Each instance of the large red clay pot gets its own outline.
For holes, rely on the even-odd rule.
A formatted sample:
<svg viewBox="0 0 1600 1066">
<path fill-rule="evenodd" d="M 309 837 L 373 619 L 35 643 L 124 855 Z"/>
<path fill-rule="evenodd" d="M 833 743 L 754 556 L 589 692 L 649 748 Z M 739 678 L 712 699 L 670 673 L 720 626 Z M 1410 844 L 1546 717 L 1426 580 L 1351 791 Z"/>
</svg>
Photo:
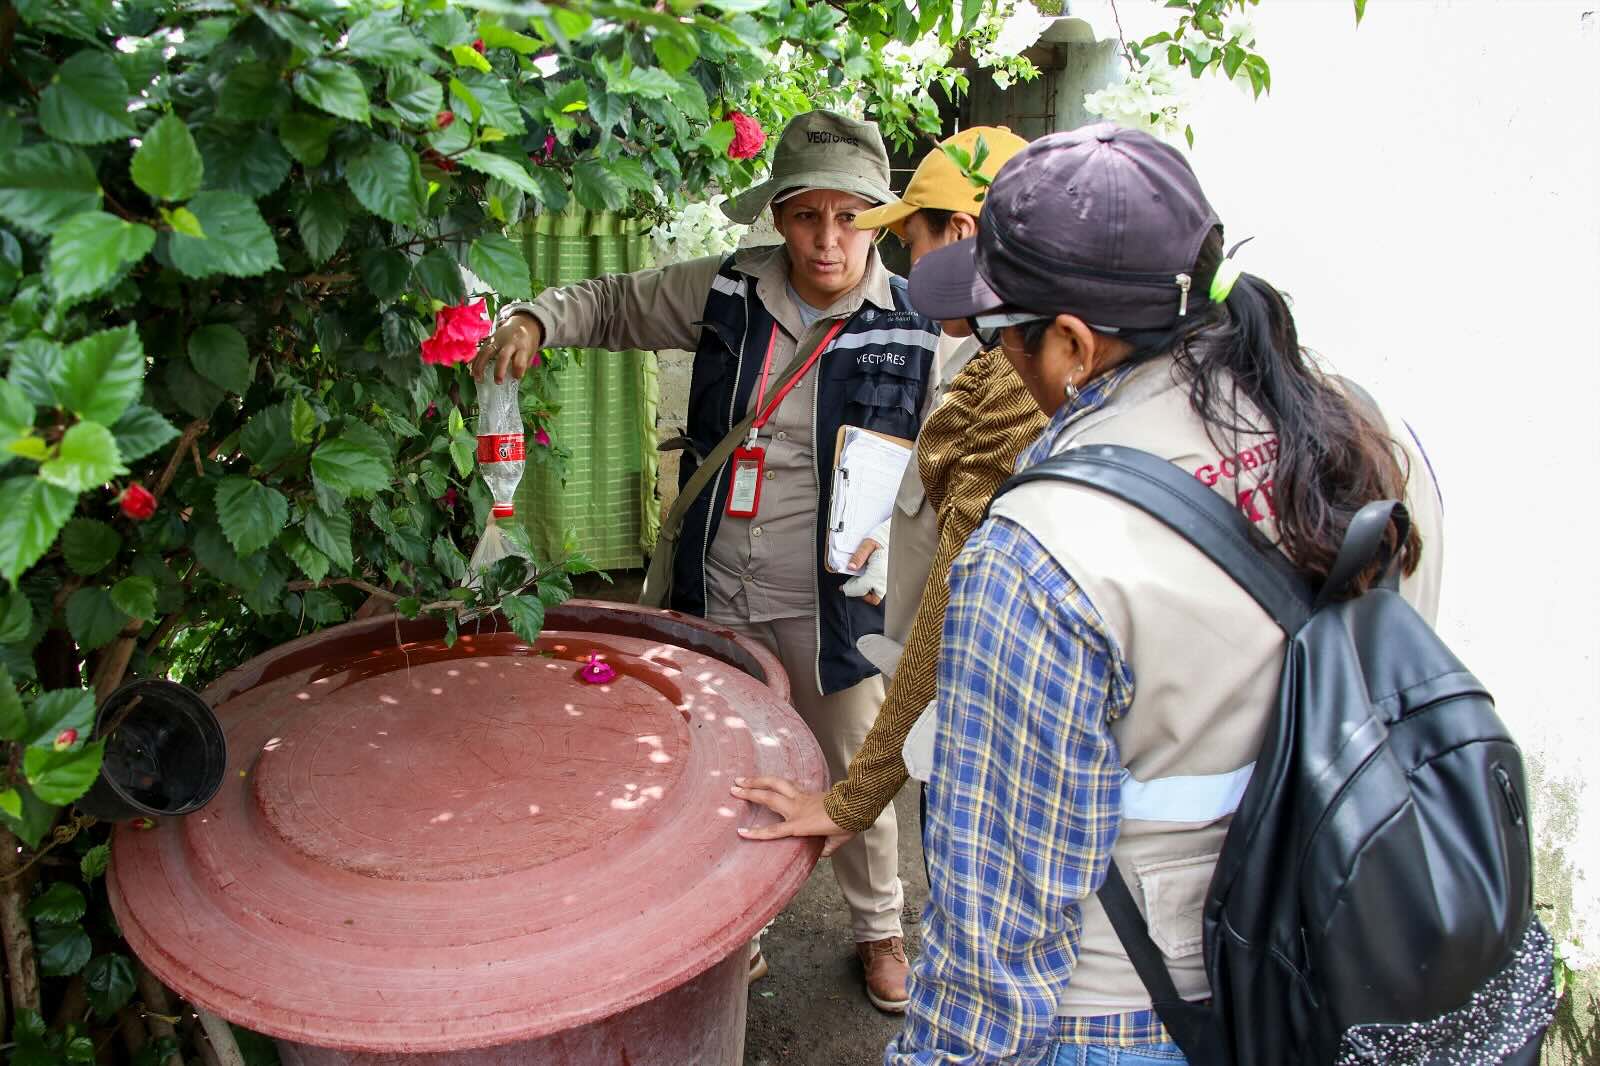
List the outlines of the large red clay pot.
<svg viewBox="0 0 1600 1066">
<path fill-rule="evenodd" d="M 378 618 L 325 630 L 262 655 L 221 678 L 206 693 L 228 734 L 229 771 L 220 793 L 198 813 L 148 828 L 118 827 L 108 880 L 113 908 L 127 940 L 148 967 L 188 999 L 227 1019 L 278 1038 L 286 1066 L 341 1063 L 737 1065 L 742 1058 L 748 940 L 797 893 L 816 861 L 820 842 L 742 843 L 734 829 L 772 819 L 727 794 L 733 776 L 769 772 L 821 789 L 827 777 L 816 743 L 787 702 L 788 683 L 774 657 L 757 645 L 691 617 L 576 600 L 550 612 L 546 630 L 532 647 L 492 620 L 446 649 L 438 623 Z M 601 655 L 619 675 L 606 685 L 585 684 L 578 675 L 589 655 Z"/>
</svg>

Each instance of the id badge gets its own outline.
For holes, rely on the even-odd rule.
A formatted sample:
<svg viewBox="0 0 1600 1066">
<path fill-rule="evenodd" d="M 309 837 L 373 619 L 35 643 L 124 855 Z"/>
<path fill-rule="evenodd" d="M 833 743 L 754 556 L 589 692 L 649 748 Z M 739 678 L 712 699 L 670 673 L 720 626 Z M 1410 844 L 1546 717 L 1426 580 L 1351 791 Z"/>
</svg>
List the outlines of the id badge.
<svg viewBox="0 0 1600 1066">
<path fill-rule="evenodd" d="M 735 450 L 732 457 L 733 471 L 731 488 L 727 502 L 726 513 L 729 517 L 752 518 L 758 511 L 764 468 L 765 450 L 760 447 L 742 447 Z"/>
</svg>

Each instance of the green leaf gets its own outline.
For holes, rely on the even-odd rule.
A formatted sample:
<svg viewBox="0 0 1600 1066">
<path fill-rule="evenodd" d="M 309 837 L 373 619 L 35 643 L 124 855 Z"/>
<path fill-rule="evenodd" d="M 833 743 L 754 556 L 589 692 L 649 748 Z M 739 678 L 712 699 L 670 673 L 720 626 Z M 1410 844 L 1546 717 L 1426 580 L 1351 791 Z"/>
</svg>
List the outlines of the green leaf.
<svg viewBox="0 0 1600 1066">
<path fill-rule="evenodd" d="M 458 305 L 465 300 L 466 292 L 460 269 L 450 254 L 442 248 L 436 248 L 421 258 L 413 268 L 414 280 L 428 296 L 450 305 Z"/>
<path fill-rule="evenodd" d="M 308 590 L 304 595 L 303 603 L 306 615 L 314 622 L 321 624 L 335 623 L 344 620 L 345 609 L 336 596 L 325 590 Z"/>
<path fill-rule="evenodd" d="M 422 210 L 425 190 L 416 156 L 399 145 L 386 141 L 377 141 L 369 145 L 349 162 L 346 169 L 346 180 L 356 197 L 369 211 L 397 225 L 410 225 L 416 221 Z"/>
<path fill-rule="evenodd" d="M 118 453 L 115 439 L 110 430 L 96 422 L 83 421 L 71 426 L 62 437 L 57 456 L 41 465 L 39 472 L 40 479 L 62 487 L 76 494 L 104 485 L 114 477 L 128 472 Z"/>
<path fill-rule="evenodd" d="M 451 439 L 449 446 L 449 451 L 455 467 L 459 475 L 464 478 L 472 472 L 476 456 L 475 440 L 469 436 L 458 436 Z"/>
<path fill-rule="evenodd" d="M 68 522 L 62 534 L 62 551 L 69 568 L 79 576 L 90 576 L 105 568 L 117 555 L 121 548 L 122 538 L 109 524 L 93 519 L 79 517 Z"/>
<path fill-rule="evenodd" d="M 132 965 L 126 957 L 118 954 L 109 954 L 93 958 L 84 969 L 85 990 L 90 1004 L 97 1016 L 101 1018 L 109 1018 L 129 1002 L 135 990 L 135 979 Z"/>
<path fill-rule="evenodd" d="M 116 438 L 119 452 L 124 461 L 135 462 L 157 451 L 179 436 L 179 431 L 160 414 L 151 408 L 138 404 L 131 404 L 112 427 L 112 431 Z"/>
<path fill-rule="evenodd" d="M 354 565 L 351 543 L 352 521 L 348 511 L 325 512 L 318 508 L 312 508 L 307 511 L 304 523 L 304 531 L 311 544 L 328 557 L 329 561 L 341 571 L 350 571 Z"/>
<path fill-rule="evenodd" d="M 200 327 L 191 335 L 187 345 L 190 362 L 197 372 L 225 390 L 242 395 L 248 390 L 251 379 L 251 366 L 247 344 L 242 334 L 233 326 L 218 324 Z"/>
<path fill-rule="evenodd" d="M 1354 0 L 1355 17 L 1358 26 L 1364 17 L 1367 0 Z"/>
<path fill-rule="evenodd" d="M 77 498 L 75 493 L 37 478 L 29 476 L 8 479 L 0 484 L 0 576 L 13 582 L 48 550 L 62 526 L 71 514 Z"/>
<path fill-rule="evenodd" d="M 218 92 L 216 109 L 219 117 L 236 122 L 256 122 L 269 118 L 282 106 L 288 94 L 276 67 L 262 62 L 246 62 L 234 66 L 224 79 Z"/>
<path fill-rule="evenodd" d="M 458 44 L 452 46 L 450 50 L 452 57 L 457 65 L 467 67 L 482 73 L 490 73 L 492 69 L 486 57 L 476 51 L 474 47 L 468 44 Z"/>
<path fill-rule="evenodd" d="M 693 34 L 684 34 L 661 34 L 654 37 L 651 42 L 652 48 L 662 67 L 671 74 L 681 74 L 687 71 L 699 55 L 699 46 Z"/>
<path fill-rule="evenodd" d="M 526 193 L 537 195 L 540 191 L 540 186 L 524 164 L 518 161 L 480 149 L 471 149 L 456 156 L 459 163 L 500 180 Z"/>
<path fill-rule="evenodd" d="M 556 6 L 551 13 L 560 32 L 570 39 L 574 39 L 586 32 L 593 22 L 592 15 L 580 8 Z"/>
<path fill-rule="evenodd" d="M 27 596 L 20 589 L 14 588 L 0 598 L 0 638 L 0 644 L 20 643 L 27 638 L 33 626 L 34 620 L 33 608 Z"/>
<path fill-rule="evenodd" d="M 159 215 L 165 224 L 177 233 L 196 238 L 202 238 L 206 236 L 198 218 L 188 208 L 180 207 L 170 209 L 164 206 L 158 208 Z"/>
<path fill-rule="evenodd" d="M 80 650 L 86 652 L 109 644 L 131 620 L 130 616 L 121 611 L 113 601 L 108 589 L 96 586 L 79 589 L 67 600 L 66 615 L 69 629 Z"/>
<path fill-rule="evenodd" d="M 321 421 L 316 411 L 303 397 L 296 395 L 293 401 L 291 417 L 291 430 L 294 441 L 298 444 L 310 444 Z"/>
<path fill-rule="evenodd" d="M 87 903 L 83 894 L 77 887 L 57 880 L 45 892 L 28 904 L 26 911 L 28 917 L 41 925 L 66 925 L 78 922 L 86 913 Z"/>
<path fill-rule="evenodd" d="M 436 537 L 432 545 L 432 558 L 440 571 L 449 581 L 458 582 L 465 578 L 467 560 L 446 534 Z"/>
<path fill-rule="evenodd" d="M 88 936 L 78 924 L 62 926 L 47 926 L 37 930 L 36 943 L 40 972 L 45 976 L 70 976 L 80 971 L 92 955 L 92 945 Z"/>
<path fill-rule="evenodd" d="M 537 597 L 518 595 L 509 595 L 502 599 L 500 606 L 515 633 L 530 644 L 537 642 L 545 617 L 545 606 Z"/>
<path fill-rule="evenodd" d="M 240 434 L 240 446 L 255 466 L 268 470 L 298 450 L 291 429 L 291 403 L 286 401 L 259 410 L 250 420 Z"/>
<path fill-rule="evenodd" d="M 390 107 L 407 123 L 431 128 L 444 104 L 443 88 L 435 78 L 411 66 L 399 66 L 389 71 L 387 96 Z"/>
<path fill-rule="evenodd" d="M 487 234 L 472 242 L 468 255 L 468 265 L 472 272 L 491 286 L 504 299 L 531 300 L 533 296 L 527 261 L 518 244 L 501 234 Z"/>
<path fill-rule="evenodd" d="M 680 89 L 680 83 L 668 72 L 659 68 L 637 67 L 619 76 L 606 79 L 606 91 L 613 93 L 633 95 L 648 99 L 664 99 L 670 97 Z"/>
<path fill-rule="evenodd" d="M 60 402 L 83 418 L 107 425 L 115 424 L 129 405 L 141 395 L 146 359 L 135 325 L 130 324 L 119 329 L 106 330 L 87 336 L 67 348 L 63 360 L 62 379 L 55 390 Z"/>
<path fill-rule="evenodd" d="M 52 750 L 54 739 L 65 729 L 74 729 L 82 736 L 87 735 L 93 725 L 95 714 L 95 703 L 93 693 L 83 689 L 59 689 L 43 693 L 34 702 L 29 712 L 29 720 L 24 735 L 14 738 L 26 746 Z"/>
<path fill-rule="evenodd" d="M 128 222 L 104 212 L 90 211 L 73 217 L 60 227 L 51 238 L 49 275 L 51 287 L 58 305 L 69 306 L 108 287 L 150 251 L 155 241 L 155 231 L 146 225 Z"/>
<path fill-rule="evenodd" d="M 225 391 L 198 375 L 186 361 L 172 359 L 167 363 L 163 374 L 165 387 L 171 399 L 194 418 L 209 418 L 226 396 Z"/>
<path fill-rule="evenodd" d="M 478 71 L 463 71 L 458 80 L 474 97 L 481 109 L 481 116 L 483 123 L 511 134 L 523 133 L 526 128 L 520 105 L 513 99 L 505 81 L 495 74 Z"/>
<path fill-rule="evenodd" d="M 12 819 L 21 819 L 23 812 L 23 803 L 21 794 L 14 788 L 9 787 L 0 792 L 0 812 Z"/>
<path fill-rule="evenodd" d="M 539 41 L 524 34 L 518 33 L 498 24 L 484 24 L 478 27 L 481 37 L 487 49 L 509 48 L 521 55 L 532 55 L 541 51 L 545 46 Z"/>
<path fill-rule="evenodd" d="M 392 461 L 387 445 L 376 431 L 366 425 L 354 425 L 318 447 L 313 455 L 311 465 L 314 478 L 339 493 L 360 498 L 369 497 L 390 486 L 393 479 Z"/>
<path fill-rule="evenodd" d="M 324 579 L 330 570 L 330 561 L 326 555 L 311 544 L 300 530 L 292 529 L 285 533 L 280 543 L 288 557 L 298 566 L 310 581 L 318 583 Z"/>
<path fill-rule="evenodd" d="M 304 20 L 286 11 L 271 9 L 258 5 L 254 9 L 254 14 L 276 34 L 295 47 L 312 56 L 319 55 L 325 44 L 322 34 Z"/>
<path fill-rule="evenodd" d="M 85 881 L 91 881 L 104 874 L 109 865 L 110 859 L 110 844 L 100 844 L 89 849 L 80 860 L 80 871 Z"/>
<path fill-rule="evenodd" d="M 347 230 L 350 219 L 336 190 L 323 186 L 315 189 L 301 201 L 296 214 L 296 220 L 304 246 L 313 262 L 321 265 L 339 249 Z"/>
<path fill-rule="evenodd" d="M 389 304 L 403 293 L 411 273 L 411 263 L 404 254 L 389 249 L 375 248 L 364 252 L 358 259 L 364 283 L 380 304 Z"/>
<path fill-rule="evenodd" d="M 148 621 L 157 615 L 157 588 L 153 579 L 145 576 L 129 576 L 113 585 L 110 593 L 113 604 L 122 612 L 137 620 Z"/>
<path fill-rule="evenodd" d="M 136 135 L 138 131 L 130 117 L 126 84 L 112 57 L 97 50 L 83 50 L 69 57 L 39 97 L 38 117 L 41 128 L 55 140 L 76 144 L 93 144 Z"/>
<path fill-rule="evenodd" d="M 0 153 L 0 216 L 31 233 L 47 237 L 67 218 L 100 207 L 101 191 L 93 164 L 81 150 L 63 145 L 51 143 Z"/>
<path fill-rule="evenodd" d="M 240 556 L 248 556 L 272 543 L 288 521 L 288 500 L 282 493 L 251 478 L 231 475 L 220 480 L 215 491 L 215 505 L 219 521 L 224 533 Z"/>
<path fill-rule="evenodd" d="M 396 67 L 429 57 L 429 50 L 397 18 L 380 15 L 372 15 L 357 22 L 349 28 L 345 49 L 355 57 L 368 60 L 378 65 Z"/>
<path fill-rule="evenodd" d="M 205 128 L 199 134 L 198 145 L 205 164 L 205 183 L 208 188 L 234 191 L 255 200 L 277 189 L 288 175 L 292 162 L 275 133 L 263 128 L 247 130 Z"/>
<path fill-rule="evenodd" d="M 577 164 L 573 171 L 573 193 L 580 204 L 591 211 L 620 210 L 627 202 L 627 188 L 622 179 L 599 161 L 587 160 Z"/>
<path fill-rule="evenodd" d="M 60 752 L 38 747 L 29 747 L 24 754 L 24 773 L 35 794 L 43 801 L 62 806 L 79 798 L 88 791 L 98 776 L 103 757 L 104 741 L 92 741 L 79 748 Z M 45 968 L 47 974 L 52 972 Z"/>
<path fill-rule="evenodd" d="M 35 405 L 21 387 L 9 381 L 0 381 L 0 440 L 9 441 L 32 433 L 36 416 Z"/>
<path fill-rule="evenodd" d="M 355 71 L 331 60 L 317 59 L 307 64 L 293 75 L 293 85 L 295 93 L 310 104 L 335 116 L 364 124 L 369 121 L 369 105 L 365 87 Z"/>
<path fill-rule="evenodd" d="M 167 201 L 186 200 L 198 190 L 204 175 L 204 163 L 186 123 L 175 115 L 168 114 L 155 123 L 146 133 L 138 150 L 134 153 L 130 168 L 134 183 L 153 199 Z"/>
<path fill-rule="evenodd" d="M 701 141 L 718 157 L 725 156 L 735 136 L 735 129 L 732 121 L 722 121 L 709 126 Z M 954 158 L 953 153 L 961 150 L 955 146 L 946 145 L 943 150 Z"/>
<path fill-rule="evenodd" d="M 203 568 L 217 579 L 242 590 L 254 588 L 258 581 L 258 575 L 242 564 L 218 525 L 213 522 L 207 521 L 199 523 L 194 535 L 193 546 L 194 553 Z"/>
<path fill-rule="evenodd" d="M 171 238 L 170 253 L 174 266 L 189 277 L 204 277 L 215 274 L 243 277 L 256 276 L 279 266 L 276 244 L 256 205 L 248 198 L 238 193 L 225 191 L 205 191 L 193 198 L 188 205 L 198 219 L 206 237 L 200 238 L 175 233 Z"/>
<path fill-rule="evenodd" d="M 338 126 L 337 120 L 300 112 L 290 112 L 281 118 L 278 125 L 278 135 L 284 147 L 296 160 L 309 167 L 320 166 L 326 158 L 331 135 Z"/>
</svg>

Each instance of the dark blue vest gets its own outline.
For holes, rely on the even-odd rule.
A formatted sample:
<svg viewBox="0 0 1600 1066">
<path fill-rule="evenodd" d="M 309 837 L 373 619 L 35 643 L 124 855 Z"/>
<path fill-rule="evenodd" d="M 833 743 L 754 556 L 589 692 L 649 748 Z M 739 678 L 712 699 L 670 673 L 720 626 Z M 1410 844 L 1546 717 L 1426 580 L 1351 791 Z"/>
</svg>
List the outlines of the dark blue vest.
<svg viewBox="0 0 1600 1066">
<path fill-rule="evenodd" d="M 885 311 L 865 302 L 840 332 L 818 366 L 815 436 L 819 515 L 828 515 L 836 439 L 841 425 L 859 426 L 911 440 L 917 436 L 924 393 L 929 384 L 938 336 L 938 324 L 911 309 L 903 278 L 891 277 L 894 309 Z M 685 454 L 680 472 L 680 490 L 695 470 L 697 456 L 707 455 L 744 416 L 756 386 L 774 319 L 758 298 L 755 279 L 737 270 L 732 256 L 721 267 L 707 301 L 701 337 L 693 365 L 688 412 L 688 434 L 696 455 Z M 826 571 L 826 520 L 816 522 L 820 654 L 816 673 L 824 694 L 840 691 L 876 673 L 854 646 L 860 635 L 883 632 L 883 609 L 840 591 L 848 577 Z M 705 554 L 723 519 L 732 472 L 727 463 L 686 513 L 674 562 L 672 608 L 697 615 L 705 615 Z M 795 686 L 815 683 L 812 678 L 791 678 Z"/>
</svg>

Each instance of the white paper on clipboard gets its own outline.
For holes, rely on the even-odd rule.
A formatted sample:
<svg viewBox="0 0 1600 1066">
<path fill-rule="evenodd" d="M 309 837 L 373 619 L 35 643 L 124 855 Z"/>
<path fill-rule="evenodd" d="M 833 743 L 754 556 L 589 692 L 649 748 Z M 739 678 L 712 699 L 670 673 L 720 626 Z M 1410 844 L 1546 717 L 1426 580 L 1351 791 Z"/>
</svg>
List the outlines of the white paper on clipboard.
<svg viewBox="0 0 1600 1066">
<path fill-rule="evenodd" d="M 912 454 L 912 447 L 907 443 L 856 427 L 841 427 L 836 454 L 829 519 L 827 566 L 833 572 L 846 573 L 850 558 L 871 531 L 889 518 L 906 465 Z"/>
</svg>

